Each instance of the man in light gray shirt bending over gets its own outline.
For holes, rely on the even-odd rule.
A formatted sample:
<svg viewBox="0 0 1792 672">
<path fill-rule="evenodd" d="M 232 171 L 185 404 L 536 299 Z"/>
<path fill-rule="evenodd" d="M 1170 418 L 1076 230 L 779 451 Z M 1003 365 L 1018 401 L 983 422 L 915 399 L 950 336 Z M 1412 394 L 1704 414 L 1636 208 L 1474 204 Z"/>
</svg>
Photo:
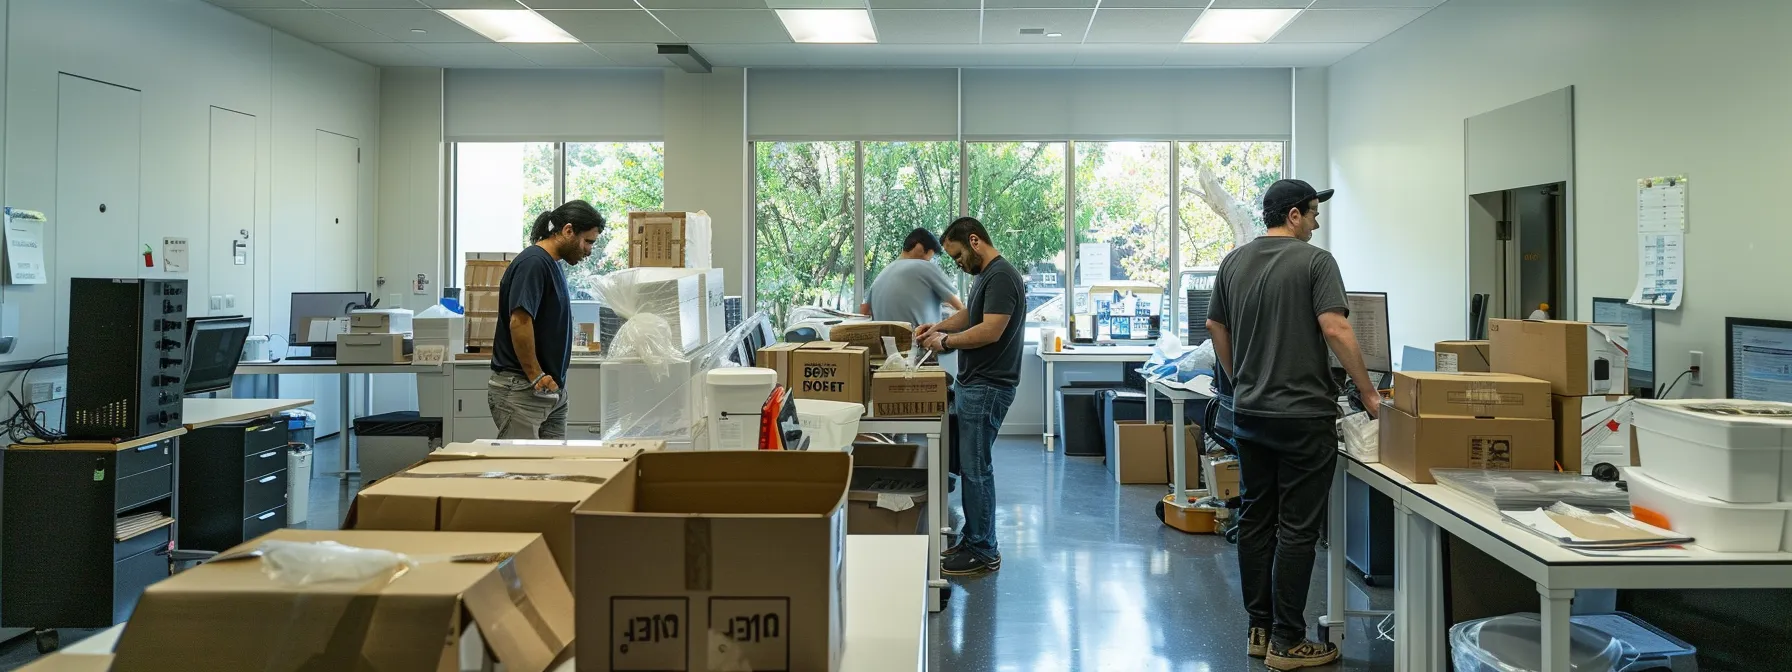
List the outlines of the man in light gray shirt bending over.
<svg viewBox="0 0 1792 672">
<path fill-rule="evenodd" d="M 933 258 L 942 248 L 934 234 L 924 228 L 917 228 L 910 233 L 903 243 L 904 248 L 899 257 L 888 265 L 876 278 L 868 289 L 866 302 L 860 305 L 860 312 L 878 320 L 906 322 L 912 325 L 931 324 L 941 321 L 941 303 L 952 306 L 954 310 L 964 310 L 964 305 L 955 294 L 951 284 Z"/>
</svg>

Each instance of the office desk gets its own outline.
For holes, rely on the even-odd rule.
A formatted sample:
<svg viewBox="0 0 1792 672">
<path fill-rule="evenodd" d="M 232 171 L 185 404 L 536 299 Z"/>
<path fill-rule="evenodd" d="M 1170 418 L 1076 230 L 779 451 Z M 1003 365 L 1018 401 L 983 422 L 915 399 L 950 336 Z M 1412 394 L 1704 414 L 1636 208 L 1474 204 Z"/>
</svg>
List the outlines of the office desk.
<svg viewBox="0 0 1792 672">
<path fill-rule="evenodd" d="M 937 612 L 943 609 L 944 595 L 949 588 L 941 572 L 941 554 L 947 525 L 948 496 L 946 483 L 949 466 L 949 457 L 946 451 L 950 445 L 949 424 L 945 416 L 937 418 L 887 418 L 865 417 L 860 420 L 859 432 L 866 433 L 926 435 L 927 440 L 928 498 L 927 515 L 927 543 L 929 551 L 926 561 L 925 581 L 928 586 L 928 611 Z"/>
<path fill-rule="evenodd" d="M 899 535 L 852 535 L 847 538 L 845 584 L 845 631 L 842 669 L 857 672 L 924 672 L 928 665 L 927 613 L 924 594 L 916 589 L 915 579 L 925 574 L 922 566 L 929 556 L 938 556 L 918 537 Z M 61 655 L 100 658 L 113 652 L 124 626 L 120 623 L 63 649 Z M 570 660 L 555 668 L 555 672 L 574 672 L 577 661 Z"/>
<path fill-rule="evenodd" d="M 190 398 L 183 401 L 183 417 L 186 429 L 191 430 L 222 424 L 269 417 L 277 413 L 313 404 L 313 399 L 268 399 Z"/>
<path fill-rule="evenodd" d="M 1395 665 L 1397 672 L 1442 670 L 1448 654 L 1446 618 L 1443 601 L 1442 532 L 1448 532 L 1536 583 L 1543 628 L 1543 672 L 1568 672 L 1570 604 L 1576 590 L 1613 589 L 1739 589 L 1792 587 L 1792 553 L 1718 553 L 1691 546 L 1683 557 L 1603 557 L 1580 554 L 1503 521 L 1499 513 L 1438 484 L 1418 485 L 1383 465 L 1361 462 L 1341 452 L 1332 494 L 1331 539 L 1344 539 L 1342 488 L 1336 485 L 1346 472 L 1394 499 L 1396 515 L 1396 644 Z M 1343 582 L 1341 554 L 1328 565 L 1327 623 L 1341 623 Z"/>
<path fill-rule="evenodd" d="M 435 371 L 440 367 L 405 364 L 338 364 L 333 360 L 311 359 L 286 359 L 278 362 L 240 363 L 236 371 L 236 375 L 336 375 L 339 380 L 339 409 L 341 418 L 339 464 L 339 476 L 343 477 L 356 472 L 351 454 L 350 432 L 353 426 L 354 416 L 350 401 L 351 376 L 357 374 L 412 374 Z M 372 387 L 370 377 L 365 383 L 367 402 L 371 405 Z M 273 393 L 278 394 L 277 382 Z"/>
<path fill-rule="evenodd" d="M 1187 422 L 1185 404 L 1191 401 L 1211 401 L 1212 393 L 1203 393 L 1166 385 L 1158 380 L 1147 381 L 1145 394 L 1146 424 L 1155 424 L 1155 399 L 1158 394 L 1170 399 L 1172 405 L 1171 434 L 1172 462 L 1170 466 L 1172 477 L 1172 492 L 1181 495 L 1173 500 L 1180 506 L 1186 506 L 1189 493 L 1193 490 L 1186 481 L 1187 448 L 1186 443 L 1186 426 Z"/>
<path fill-rule="evenodd" d="M 1074 346 L 1067 344 L 1062 352 L 1038 351 L 1038 356 L 1042 359 L 1044 367 L 1044 443 L 1046 452 L 1052 452 L 1055 435 L 1055 401 L 1054 394 L 1056 390 L 1055 367 L 1056 363 L 1142 363 L 1148 360 L 1152 353 L 1152 346 L 1100 346 L 1092 345 Z"/>
</svg>

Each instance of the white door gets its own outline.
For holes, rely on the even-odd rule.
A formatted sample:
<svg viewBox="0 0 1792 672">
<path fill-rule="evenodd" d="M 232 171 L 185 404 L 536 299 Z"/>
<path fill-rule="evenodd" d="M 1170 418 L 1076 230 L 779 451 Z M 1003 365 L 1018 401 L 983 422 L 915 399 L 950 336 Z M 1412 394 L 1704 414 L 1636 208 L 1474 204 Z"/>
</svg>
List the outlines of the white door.
<svg viewBox="0 0 1792 672">
<path fill-rule="evenodd" d="M 53 231 L 54 253 L 51 275 L 56 298 L 55 343 L 58 352 L 67 349 L 70 277 L 137 277 L 144 270 L 142 252 L 144 242 L 139 231 L 141 107 L 140 91 L 67 74 L 59 75 L 56 174 L 56 206 L 47 229 Z"/>
<path fill-rule="evenodd" d="M 210 297 L 194 296 L 189 304 L 189 313 L 255 316 L 253 257 L 251 248 L 256 204 L 256 120 L 253 116 L 213 106 L 210 113 L 208 236 L 190 245 L 203 247 L 204 251 L 189 249 L 189 256 L 207 261 Z M 211 308 L 210 298 L 219 299 L 218 308 Z M 265 329 L 265 321 L 256 325 Z"/>
<path fill-rule="evenodd" d="M 358 219 L 359 208 L 358 193 L 359 146 L 355 138 L 318 129 L 316 157 L 316 287 L 314 291 L 351 291 L 361 288 L 356 281 L 359 236 Z"/>
</svg>

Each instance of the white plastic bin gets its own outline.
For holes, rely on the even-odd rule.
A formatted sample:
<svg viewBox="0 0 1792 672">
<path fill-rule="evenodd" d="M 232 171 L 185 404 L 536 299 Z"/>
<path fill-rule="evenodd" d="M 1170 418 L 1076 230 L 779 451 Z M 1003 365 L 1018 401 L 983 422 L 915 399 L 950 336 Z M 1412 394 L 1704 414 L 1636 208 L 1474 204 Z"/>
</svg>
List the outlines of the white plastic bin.
<svg viewBox="0 0 1792 672">
<path fill-rule="evenodd" d="M 1786 455 L 1792 444 L 1792 403 L 1727 400 L 1638 400 L 1635 405 L 1633 420 L 1642 464 L 1650 476 L 1687 492 L 1735 503 L 1762 503 L 1792 500 L 1792 459 Z"/>
<path fill-rule="evenodd" d="M 710 370 L 705 374 L 704 399 L 708 426 L 706 446 L 700 447 L 710 450 L 757 450 L 762 409 L 777 384 L 778 374 L 774 369 L 730 367 Z"/>
<path fill-rule="evenodd" d="M 292 448 L 289 453 L 289 467 L 287 473 L 289 488 L 287 519 L 288 525 L 297 525 L 305 523 L 308 519 L 309 493 L 312 475 L 313 450 L 308 447 L 298 447 L 304 444 L 289 444 Z"/>
<path fill-rule="evenodd" d="M 859 422 L 866 408 L 858 403 L 796 398 L 794 401 L 799 422 L 809 440 L 809 450 L 839 451 L 848 449 L 858 433 Z"/>
<path fill-rule="evenodd" d="M 1768 552 L 1792 549 L 1792 536 L 1786 535 L 1788 518 L 1792 513 L 1792 503 L 1737 504 L 1699 495 L 1663 482 L 1654 468 L 1632 468 L 1624 470 L 1629 489 L 1632 514 L 1640 520 L 1693 537 L 1694 543 L 1709 550 L 1723 552 Z"/>
</svg>

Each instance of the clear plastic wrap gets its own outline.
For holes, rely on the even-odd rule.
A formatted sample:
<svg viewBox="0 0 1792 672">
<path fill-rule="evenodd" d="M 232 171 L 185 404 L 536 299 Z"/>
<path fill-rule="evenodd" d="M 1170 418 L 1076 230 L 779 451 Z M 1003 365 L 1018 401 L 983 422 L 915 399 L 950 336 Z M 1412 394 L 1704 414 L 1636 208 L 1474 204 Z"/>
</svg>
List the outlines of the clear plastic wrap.
<svg viewBox="0 0 1792 672">
<path fill-rule="evenodd" d="M 1357 412 L 1343 417 L 1340 422 L 1341 433 L 1346 450 L 1349 455 L 1363 462 L 1379 462 L 1379 421 L 1371 417 L 1365 412 Z"/>
<path fill-rule="evenodd" d="M 1439 484 L 1456 491 L 1497 510 L 1526 510 L 1549 507 L 1559 502 L 1583 508 L 1628 511 L 1630 495 L 1615 484 L 1580 475 L 1546 471 L 1457 469 L 1432 469 L 1432 475 Z"/>
<path fill-rule="evenodd" d="M 747 318 L 721 338 L 689 354 L 688 359 L 675 359 L 656 366 L 641 359 L 610 359 L 605 361 L 600 375 L 603 439 L 648 438 L 677 441 L 697 439 L 705 434 L 706 416 L 701 385 L 707 372 L 716 368 L 742 366 L 729 358 L 743 349 L 749 334 L 758 331 L 768 315 L 762 311 Z"/>
<path fill-rule="evenodd" d="M 605 349 L 608 358 L 639 361 L 660 379 L 670 374 L 671 364 L 688 360 L 684 330 L 697 325 L 673 324 L 673 320 L 684 320 L 679 316 L 683 304 L 678 280 L 665 277 L 660 269 L 632 268 L 600 276 L 594 280 L 594 289 L 601 302 L 624 320 Z"/>
<path fill-rule="evenodd" d="M 1520 613 L 1459 623 L 1450 629 L 1449 636 L 1452 659 L 1458 672 L 1537 672 L 1541 671 L 1541 622 L 1535 613 Z M 1625 672 L 1637 662 L 1638 655 L 1634 647 L 1601 631 L 1576 623 L 1570 623 L 1570 669 L 1574 672 Z"/>
<path fill-rule="evenodd" d="M 306 585 L 331 582 L 366 582 L 414 567 L 417 562 L 403 554 L 385 550 L 354 547 L 331 541 L 314 542 L 294 542 L 270 540 L 258 545 L 264 573 L 273 580 L 294 585 Z"/>
</svg>

